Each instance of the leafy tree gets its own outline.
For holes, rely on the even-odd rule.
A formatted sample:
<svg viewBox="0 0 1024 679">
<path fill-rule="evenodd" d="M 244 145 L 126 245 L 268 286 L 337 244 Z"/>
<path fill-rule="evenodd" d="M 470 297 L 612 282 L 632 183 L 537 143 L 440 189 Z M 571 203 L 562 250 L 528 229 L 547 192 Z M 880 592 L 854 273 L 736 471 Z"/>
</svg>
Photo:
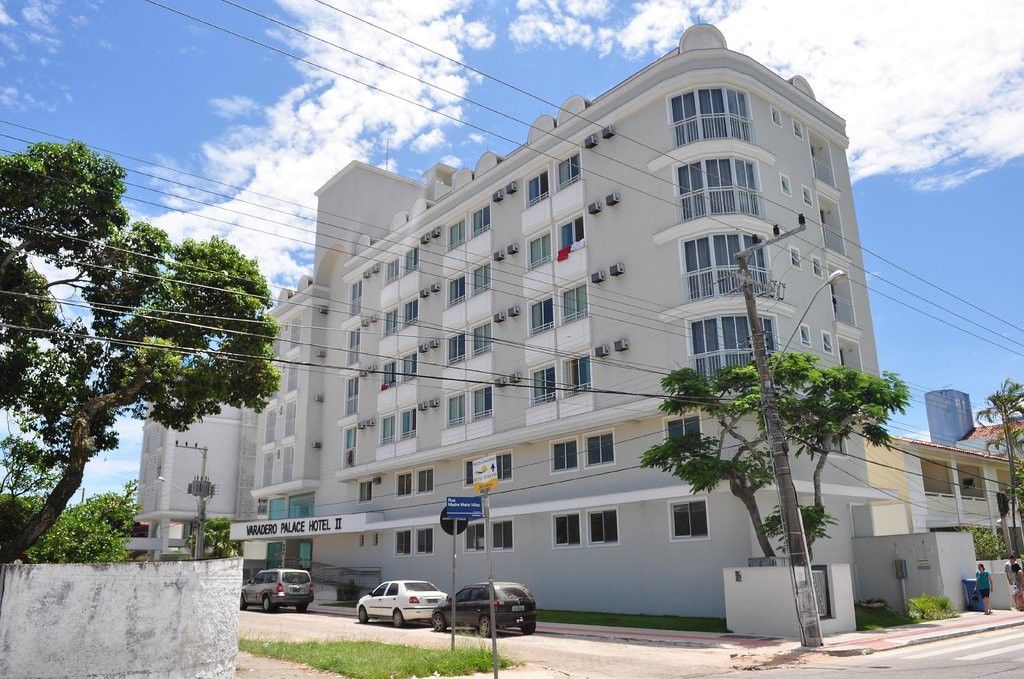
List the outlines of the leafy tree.
<svg viewBox="0 0 1024 679">
<path fill-rule="evenodd" d="M 979 560 L 994 560 L 1002 558 L 1005 552 L 1005 544 L 1002 536 L 985 526 L 973 525 L 961 525 L 958 530 L 971 534 L 973 539 L 975 551 L 975 558 Z"/>
<path fill-rule="evenodd" d="M 775 555 L 770 539 L 781 534 L 781 520 L 777 507 L 771 516 L 762 518 L 755 499 L 757 491 L 772 483 L 771 457 L 764 434 L 760 398 L 760 384 L 755 366 L 729 366 L 708 377 L 689 368 L 674 371 L 661 382 L 669 398 L 660 405 L 662 412 L 679 415 L 696 412 L 715 420 L 718 432 L 715 437 L 694 433 L 672 437 L 650 448 L 640 461 L 644 466 L 669 471 L 700 493 L 712 490 L 725 481 L 733 494 L 745 505 L 765 556 Z M 821 487 L 821 477 L 829 455 L 844 441 L 856 433 L 879 445 L 891 440 L 884 426 L 891 414 L 905 411 L 910 391 L 897 376 L 886 372 L 879 378 L 843 366 L 819 367 L 817 356 L 795 352 L 779 355 L 773 366 L 780 414 L 786 435 L 797 455 L 804 454 L 815 460 L 813 475 L 813 505 L 800 508 L 809 546 L 816 538 L 827 537 L 827 528 L 836 522 L 825 510 Z"/>
<path fill-rule="evenodd" d="M 41 143 L 0 159 L 0 376 L 0 409 L 10 412 L 18 428 L 9 447 L 32 453 L 32 465 L 47 459 L 56 475 L 37 511 L 18 534 L 0 545 L 0 562 L 13 560 L 34 545 L 56 521 L 80 485 L 86 462 L 99 452 L 117 447 L 115 420 L 119 415 L 148 416 L 172 429 L 182 429 L 225 405 L 262 409 L 280 380 L 270 361 L 277 323 L 266 314 L 271 299 L 257 264 L 221 238 L 172 244 L 164 232 L 142 221 L 132 222 L 122 203 L 125 172 L 114 160 L 99 156 L 80 143 Z M 59 302 L 71 299 L 88 306 L 88 313 Z"/>
<path fill-rule="evenodd" d="M 1002 429 L 1001 436 L 1003 442 L 998 443 L 998 437 L 987 441 L 986 447 L 1000 449 L 1006 454 L 1009 461 L 1011 479 L 1016 488 L 1017 494 L 1009 493 L 1012 508 L 1006 513 L 1000 512 L 1004 527 L 1007 525 L 1007 515 L 1012 513 L 1014 504 L 1021 511 L 1020 483 L 1017 477 L 1017 454 L 1020 449 L 1021 437 L 1020 421 L 1024 413 L 1024 385 L 1007 378 L 997 391 L 987 397 L 987 407 L 978 412 L 977 421 L 982 424 L 1001 425 Z M 1010 536 L 1010 545 L 1014 553 L 1018 553 L 1017 535 L 1013 532 Z"/>
<path fill-rule="evenodd" d="M 241 552 L 241 541 L 234 541 L 230 539 L 231 520 L 220 517 L 207 520 L 205 526 L 204 541 L 205 555 L 215 558 L 223 558 L 239 556 Z M 195 532 L 188 537 L 188 545 L 190 550 L 194 550 L 195 542 Z"/>
</svg>

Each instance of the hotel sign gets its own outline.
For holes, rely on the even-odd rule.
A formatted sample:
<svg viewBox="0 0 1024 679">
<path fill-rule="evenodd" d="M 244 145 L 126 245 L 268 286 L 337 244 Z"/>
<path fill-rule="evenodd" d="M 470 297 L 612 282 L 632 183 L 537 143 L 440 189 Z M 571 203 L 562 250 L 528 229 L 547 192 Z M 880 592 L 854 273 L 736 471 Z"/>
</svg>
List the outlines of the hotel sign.
<svg viewBox="0 0 1024 679">
<path fill-rule="evenodd" d="M 261 539 L 280 540 L 289 538 L 310 537 L 343 532 L 343 515 L 265 520 L 246 522 L 235 522 L 231 524 L 230 536 L 231 540 L 256 540 Z"/>
</svg>

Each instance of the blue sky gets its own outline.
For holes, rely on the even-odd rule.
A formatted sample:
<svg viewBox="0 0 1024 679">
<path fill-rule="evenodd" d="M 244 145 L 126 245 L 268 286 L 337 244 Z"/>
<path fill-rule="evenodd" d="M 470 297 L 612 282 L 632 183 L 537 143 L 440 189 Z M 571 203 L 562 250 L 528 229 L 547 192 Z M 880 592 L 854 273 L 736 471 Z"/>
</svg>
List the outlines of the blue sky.
<svg viewBox="0 0 1024 679">
<path fill-rule="evenodd" d="M 1024 327 L 1016 288 L 1024 244 L 1017 201 L 1024 178 L 1024 10 L 1018 2 L 991 2 L 984 7 L 932 1 L 925 16 L 914 3 L 739 0 L 646 0 L 635 3 L 571 0 L 484 1 L 454 0 L 326 1 L 518 85 L 549 102 L 561 102 L 573 94 L 594 97 L 673 47 L 684 28 L 699 20 L 717 23 L 733 48 L 749 54 L 787 76 L 803 74 L 821 101 L 847 119 L 859 227 L 864 246 L 985 310 L 979 311 L 866 253 L 871 287 L 986 338 L 974 337 L 874 293 L 871 300 L 881 364 L 911 382 L 917 398 L 923 389 L 950 386 L 970 392 L 976 407 L 1007 375 L 1024 380 L 1024 333 L 990 314 Z M 137 0 L 0 0 L 0 118 L 313 207 L 313 190 L 353 158 L 382 165 L 388 143 L 392 170 L 414 177 L 439 160 L 472 166 L 485 149 L 508 153 L 513 144 L 406 104 Z M 234 0 L 239 3 L 528 121 L 552 109 L 338 13 L 316 0 Z M 513 140 L 525 139 L 524 127 L 215 0 L 165 0 L 170 5 L 423 103 Z M 176 236 L 224 234 L 259 259 L 275 283 L 287 285 L 308 268 L 311 250 L 300 243 L 253 232 L 250 226 L 296 237 L 297 231 L 188 202 L 212 197 L 179 188 L 180 200 L 134 188 L 129 193 L 134 213 L 153 219 Z M 137 474 L 140 425 L 124 422 L 121 447 L 89 464 L 85 485 L 89 493 L 108 489 Z M 925 430 L 924 408 L 918 398 L 897 425 L 899 434 Z M 0 133 L 32 141 L 45 137 L 0 123 Z M 890 286 L 888 280 L 949 309 L 943 311 Z M 170 186 L 137 175 L 131 180 L 167 192 Z M 17 150 L 23 142 L 0 136 L 0 149 Z M 229 201 L 227 207 L 252 213 L 253 207 Z M 126 167 L 142 168 L 144 164 L 121 158 Z"/>
</svg>

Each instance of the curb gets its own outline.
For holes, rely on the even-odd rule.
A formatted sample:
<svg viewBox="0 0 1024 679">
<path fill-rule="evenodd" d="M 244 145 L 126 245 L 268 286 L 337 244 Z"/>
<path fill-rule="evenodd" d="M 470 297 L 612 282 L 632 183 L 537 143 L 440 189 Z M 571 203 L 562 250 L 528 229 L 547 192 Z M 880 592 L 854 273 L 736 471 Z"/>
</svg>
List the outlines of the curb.
<svg viewBox="0 0 1024 679">
<path fill-rule="evenodd" d="M 859 655 L 866 655 L 946 640 L 993 631 L 997 631 L 1024 626 L 1024 619 L 995 624 L 982 628 L 954 630 L 942 634 L 909 640 L 899 645 L 888 648 L 857 647 L 838 649 L 823 648 L 819 649 L 800 649 L 800 652 L 804 652 L 837 657 L 843 657 Z"/>
</svg>

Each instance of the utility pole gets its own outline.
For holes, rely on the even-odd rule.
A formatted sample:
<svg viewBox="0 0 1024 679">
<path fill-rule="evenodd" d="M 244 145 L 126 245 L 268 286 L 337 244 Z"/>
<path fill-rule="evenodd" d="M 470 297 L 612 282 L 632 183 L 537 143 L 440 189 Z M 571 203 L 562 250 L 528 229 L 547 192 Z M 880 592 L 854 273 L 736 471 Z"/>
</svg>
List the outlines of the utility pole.
<svg viewBox="0 0 1024 679">
<path fill-rule="evenodd" d="M 1019 556 L 1019 549 L 1017 533 L 1017 498 L 1015 474 L 1015 459 L 1016 455 L 1014 438 L 1011 428 L 1012 419 L 1004 416 L 1003 419 L 1003 431 L 1007 449 L 1007 454 L 1010 480 L 1009 484 L 1010 488 L 1010 533 L 1012 549 L 1012 553 Z"/>
<path fill-rule="evenodd" d="M 175 447 L 201 451 L 201 474 L 189 482 L 187 492 L 197 498 L 197 509 L 196 528 L 193 559 L 203 559 L 205 552 L 205 537 L 206 507 L 207 499 L 213 496 L 216 487 L 210 481 L 207 475 L 207 467 L 208 447 L 204 446 L 183 444 L 176 441 Z"/>
<path fill-rule="evenodd" d="M 805 215 L 799 214 L 799 228 L 781 234 L 776 226 L 775 237 L 767 241 L 759 242 L 737 253 L 738 275 L 744 299 L 750 332 L 754 359 L 760 382 L 762 407 L 765 430 L 772 455 L 774 476 L 778 490 L 784 538 L 790 562 L 790 571 L 797 617 L 802 643 L 806 647 L 819 647 L 823 644 L 808 552 L 797 496 L 789 462 L 788 449 L 776 401 L 775 386 L 769 364 L 766 341 L 758 313 L 753 279 L 749 273 L 748 257 L 756 251 L 806 229 Z"/>
</svg>

